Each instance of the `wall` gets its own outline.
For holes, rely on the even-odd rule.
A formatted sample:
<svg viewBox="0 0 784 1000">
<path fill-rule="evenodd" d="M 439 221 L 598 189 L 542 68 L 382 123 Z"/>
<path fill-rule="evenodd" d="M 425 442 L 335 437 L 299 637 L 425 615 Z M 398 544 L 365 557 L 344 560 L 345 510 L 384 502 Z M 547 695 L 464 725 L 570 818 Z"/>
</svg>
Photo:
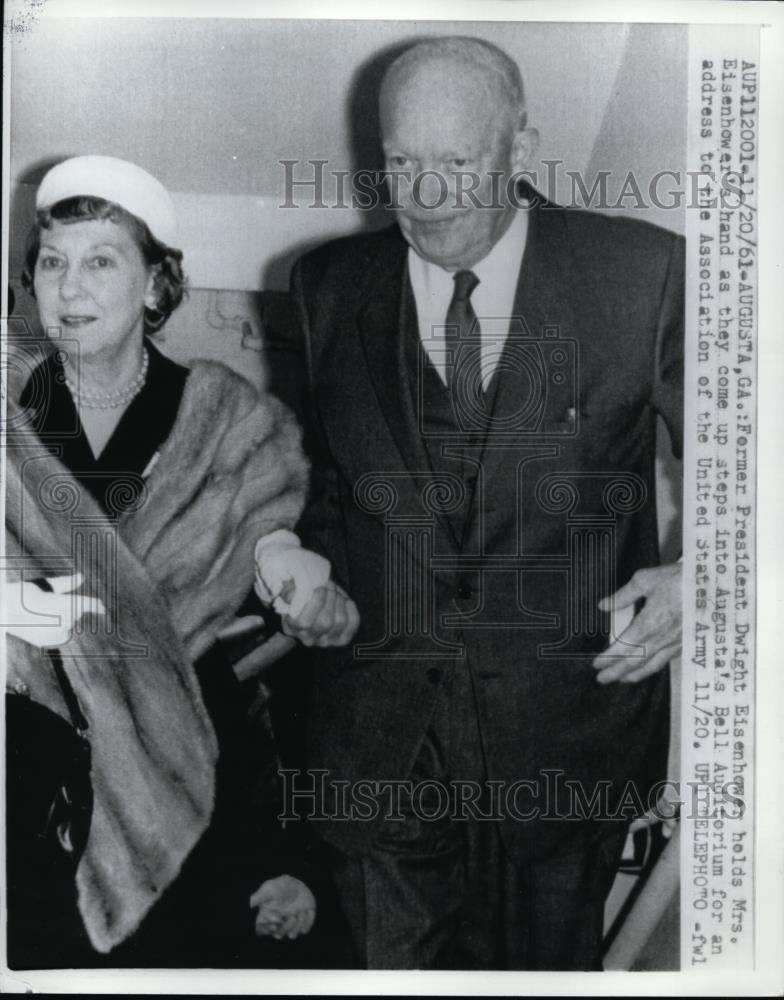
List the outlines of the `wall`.
<svg viewBox="0 0 784 1000">
<path fill-rule="evenodd" d="M 12 223 L 12 261 L 17 270 L 20 244 L 29 218 L 31 192 L 20 191 L 19 184 L 35 185 L 48 164 L 69 155 L 98 152 L 132 159 L 154 172 L 176 196 L 182 221 L 183 245 L 194 287 L 245 289 L 285 287 L 292 255 L 300 247 L 368 223 L 362 215 L 343 210 L 279 209 L 285 196 L 283 159 L 328 159 L 328 170 L 375 166 L 374 101 L 367 97 L 378 77 L 378 57 L 415 37 L 466 30 L 502 45 L 521 64 L 527 84 L 530 123 L 540 129 L 541 147 L 533 169 L 544 182 L 543 160 L 563 160 L 563 170 L 579 170 L 589 178 L 598 170 L 612 170 L 616 186 L 630 168 L 646 182 L 658 168 L 679 168 L 685 159 L 684 116 L 672 112 L 684 106 L 686 29 L 678 26 L 478 23 L 473 25 L 425 22 L 168 19 L 43 19 L 11 48 L 11 180 L 15 193 Z M 671 228 L 682 229 L 682 213 L 652 209 L 646 216 Z M 568 199 L 570 186 L 560 172 L 556 195 Z"/>
</svg>

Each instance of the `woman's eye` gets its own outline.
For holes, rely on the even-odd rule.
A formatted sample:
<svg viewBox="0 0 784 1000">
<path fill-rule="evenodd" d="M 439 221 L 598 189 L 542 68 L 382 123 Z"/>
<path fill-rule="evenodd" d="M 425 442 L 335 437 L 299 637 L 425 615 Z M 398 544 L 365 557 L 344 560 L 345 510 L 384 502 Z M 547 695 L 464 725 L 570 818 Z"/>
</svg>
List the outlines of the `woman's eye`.
<svg viewBox="0 0 784 1000">
<path fill-rule="evenodd" d="M 113 262 L 111 258 L 104 256 L 94 256 L 90 262 L 90 266 L 94 269 L 105 269 L 113 266 Z"/>
<path fill-rule="evenodd" d="M 387 160 L 389 166 L 395 169 L 403 169 L 410 162 L 407 157 L 400 155 L 389 156 Z"/>
<path fill-rule="evenodd" d="M 43 255 L 39 257 L 38 263 L 38 267 L 43 270 L 54 270 L 58 268 L 63 264 L 60 258 L 50 255 Z"/>
<path fill-rule="evenodd" d="M 463 169 L 468 165 L 469 161 L 467 158 L 455 158 L 449 161 L 450 167 L 454 169 Z"/>
</svg>

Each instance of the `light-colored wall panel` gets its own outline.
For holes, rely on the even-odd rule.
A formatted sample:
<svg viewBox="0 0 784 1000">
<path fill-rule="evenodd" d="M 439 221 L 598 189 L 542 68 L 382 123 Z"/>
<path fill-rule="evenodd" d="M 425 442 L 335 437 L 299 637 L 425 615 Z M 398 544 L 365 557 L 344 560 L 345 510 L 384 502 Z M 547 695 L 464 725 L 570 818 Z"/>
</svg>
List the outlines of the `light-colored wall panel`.
<svg viewBox="0 0 784 1000">
<path fill-rule="evenodd" d="M 352 140 L 358 124 L 351 121 L 348 96 L 356 79 L 374 78 L 369 63 L 382 52 L 417 37 L 454 32 L 475 34 L 502 45 L 521 65 L 527 84 L 531 121 L 541 129 L 543 158 L 562 158 L 574 169 L 586 166 L 623 53 L 624 26 L 552 24 L 349 21 L 162 19 L 43 19 L 13 47 L 12 130 L 12 182 L 45 161 L 89 151 L 135 159 L 157 174 L 172 191 L 270 196 L 281 192 L 280 158 L 328 158 L 339 170 L 352 167 Z"/>
<path fill-rule="evenodd" d="M 326 172 L 374 165 L 373 107 L 357 98 L 358 87 L 377 78 L 377 57 L 413 38 L 456 31 L 473 33 L 502 45 L 521 65 L 526 81 L 530 120 L 540 131 L 541 147 L 532 168 L 543 186 L 548 175 L 542 161 L 560 161 L 555 197 L 569 201 L 572 186 L 564 180 L 566 170 L 580 170 L 589 185 L 596 170 L 609 169 L 617 179 L 631 169 L 644 180 L 663 167 L 682 165 L 686 140 L 674 111 L 685 66 L 685 32 L 681 27 L 605 25 L 391 22 L 80 19 L 45 18 L 11 47 L 12 163 L 11 274 L 19 274 L 24 239 L 32 214 L 32 190 L 47 164 L 68 155 L 95 152 L 131 158 L 155 172 L 176 196 L 188 269 L 194 287 L 238 289 L 285 288 L 291 261 L 300 250 L 321 240 L 385 220 L 346 209 L 279 209 L 286 196 L 282 159 L 327 159 Z M 675 230 L 682 230 L 682 212 L 657 212 L 648 217 Z M 327 183 L 325 201 L 335 192 Z"/>
</svg>

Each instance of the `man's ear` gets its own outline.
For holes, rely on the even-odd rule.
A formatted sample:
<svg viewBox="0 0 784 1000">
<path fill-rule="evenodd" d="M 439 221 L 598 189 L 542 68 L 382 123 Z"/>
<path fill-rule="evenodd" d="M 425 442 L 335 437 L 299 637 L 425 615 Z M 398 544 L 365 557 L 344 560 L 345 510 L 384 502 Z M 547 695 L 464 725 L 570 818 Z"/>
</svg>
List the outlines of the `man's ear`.
<svg viewBox="0 0 784 1000">
<path fill-rule="evenodd" d="M 512 161 L 514 172 L 522 172 L 531 161 L 539 146 L 539 134 L 536 128 L 526 128 L 518 131 L 514 134 L 512 146 Z"/>
</svg>

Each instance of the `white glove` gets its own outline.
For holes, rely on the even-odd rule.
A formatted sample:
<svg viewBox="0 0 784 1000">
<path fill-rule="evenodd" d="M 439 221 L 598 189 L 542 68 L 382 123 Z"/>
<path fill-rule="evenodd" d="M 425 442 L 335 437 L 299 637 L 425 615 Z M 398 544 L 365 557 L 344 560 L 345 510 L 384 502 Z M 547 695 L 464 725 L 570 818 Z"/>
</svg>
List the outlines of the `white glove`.
<svg viewBox="0 0 784 1000">
<path fill-rule="evenodd" d="M 285 874 L 264 882 L 249 899 L 251 908 L 258 908 L 255 925 L 257 935 L 271 935 L 278 941 L 284 938 L 293 939 L 309 932 L 314 922 L 316 914 L 316 900 L 308 886 L 300 880 L 292 876 Z"/>
<path fill-rule="evenodd" d="M 86 614 L 102 615 L 106 613 L 103 603 L 100 599 L 73 594 L 82 584 L 82 573 L 67 576 L 48 578 L 47 582 L 52 588 L 52 592 L 44 591 L 35 583 L 18 580 L 5 582 L 4 619 L 3 625 L 9 633 L 39 648 L 59 646 L 66 643 L 76 622 Z"/>
<path fill-rule="evenodd" d="M 295 617 L 301 613 L 317 588 L 326 585 L 330 577 L 331 569 L 329 561 L 316 553 L 302 548 L 299 538 L 293 533 L 284 529 L 280 529 L 265 536 L 258 541 L 255 548 L 256 571 L 255 576 L 255 591 L 263 603 L 272 604 L 277 614 Z"/>
</svg>

